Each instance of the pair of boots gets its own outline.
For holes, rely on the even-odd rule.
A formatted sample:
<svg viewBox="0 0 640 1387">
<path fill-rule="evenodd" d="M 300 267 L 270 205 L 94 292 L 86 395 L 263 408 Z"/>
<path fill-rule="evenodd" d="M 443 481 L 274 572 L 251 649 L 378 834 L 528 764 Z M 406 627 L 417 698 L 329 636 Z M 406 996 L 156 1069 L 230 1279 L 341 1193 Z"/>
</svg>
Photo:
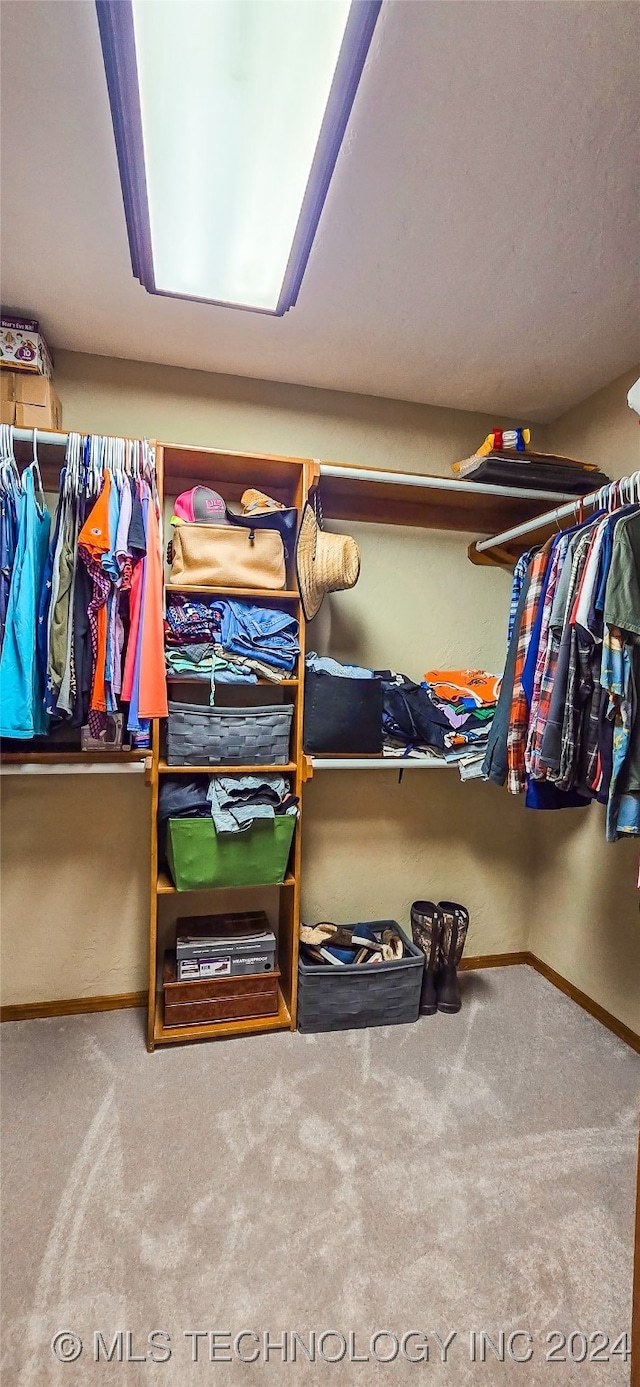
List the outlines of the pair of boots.
<svg viewBox="0 0 640 1387">
<path fill-rule="evenodd" d="M 411 922 L 413 941 L 425 954 L 425 966 L 421 994 L 420 1015 L 431 1015 L 438 1011 L 451 1014 L 459 1012 L 461 1005 L 461 998 L 457 974 L 467 934 L 469 919 L 468 911 L 456 902 L 442 901 L 436 904 L 430 901 L 415 901 L 411 909 Z"/>
</svg>

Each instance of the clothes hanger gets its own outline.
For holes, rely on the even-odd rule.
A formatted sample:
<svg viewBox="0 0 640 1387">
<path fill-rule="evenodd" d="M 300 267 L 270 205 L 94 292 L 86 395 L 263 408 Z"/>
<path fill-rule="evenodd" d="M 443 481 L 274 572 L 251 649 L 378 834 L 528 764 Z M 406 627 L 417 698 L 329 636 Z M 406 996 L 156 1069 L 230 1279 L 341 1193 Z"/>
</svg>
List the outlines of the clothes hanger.
<svg viewBox="0 0 640 1387">
<path fill-rule="evenodd" d="M 37 480 L 37 484 L 40 495 L 40 502 L 42 511 L 46 511 L 46 503 L 39 462 L 37 448 L 37 428 L 33 427 L 33 451 L 32 462 L 29 469 Z"/>
</svg>

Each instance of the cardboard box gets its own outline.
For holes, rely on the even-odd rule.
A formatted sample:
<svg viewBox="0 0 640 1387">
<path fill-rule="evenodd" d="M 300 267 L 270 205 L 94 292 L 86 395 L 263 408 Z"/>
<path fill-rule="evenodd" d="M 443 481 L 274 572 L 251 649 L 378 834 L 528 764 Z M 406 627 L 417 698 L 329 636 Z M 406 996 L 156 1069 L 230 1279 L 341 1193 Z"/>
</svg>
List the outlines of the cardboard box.
<svg viewBox="0 0 640 1387">
<path fill-rule="evenodd" d="M 13 374 L 13 382 L 14 398 L 17 403 L 48 408 L 59 404 L 57 394 L 51 380 L 39 374 L 2 372 L 2 376 Z"/>
<path fill-rule="evenodd" d="M 15 380 L 16 378 L 15 373 L 6 370 L 0 371 L 0 403 L 15 402 Z"/>
<path fill-rule="evenodd" d="M 2 398 L 0 401 L 0 423 L 11 425 L 15 425 L 15 414 L 16 408 L 15 401 Z"/>
<path fill-rule="evenodd" d="M 51 386 L 49 402 L 41 405 L 16 401 L 14 406 L 15 416 L 14 422 L 16 427 L 58 431 L 62 425 L 62 411 L 59 398 Z"/>
<path fill-rule="evenodd" d="M 37 320 L 25 318 L 9 314 L 0 316 L 0 367 L 14 371 L 39 374 L 50 379 L 53 373 L 53 363 L 48 347 Z"/>
<path fill-rule="evenodd" d="M 0 374 L 0 385 L 8 400 L 12 394 L 15 405 L 15 415 L 13 419 L 5 419 L 3 413 L 3 422 L 13 422 L 17 427 L 30 428 L 35 427 L 46 430 L 60 430 L 62 422 L 62 411 L 61 404 L 51 380 L 38 374 L 3 371 Z"/>
</svg>

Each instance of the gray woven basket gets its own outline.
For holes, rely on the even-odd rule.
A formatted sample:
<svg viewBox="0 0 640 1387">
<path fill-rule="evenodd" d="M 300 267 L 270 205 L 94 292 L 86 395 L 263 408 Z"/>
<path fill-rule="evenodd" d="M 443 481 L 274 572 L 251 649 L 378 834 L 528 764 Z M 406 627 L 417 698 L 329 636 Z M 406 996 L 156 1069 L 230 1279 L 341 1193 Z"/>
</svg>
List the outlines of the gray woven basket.
<svg viewBox="0 0 640 1387">
<path fill-rule="evenodd" d="M 300 957 L 297 1022 L 299 1031 L 309 1033 L 415 1022 L 418 1018 L 421 988 L 424 968 L 424 956 L 394 920 L 365 922 L 376 929 L 392 928 L 399 933 L 405 946 L 405 958 L 377 964 L 356 965 L 306 964 Z"/>
<path fill-rule="evenodd" d="M 264 764 L 283 765 L 289 761 L 290 731 L 294 704 L 250 707 L 211 707 L 169 702 L 167 749 L 167 762 L 171 765 L 237 765 Z"/>
</svg>

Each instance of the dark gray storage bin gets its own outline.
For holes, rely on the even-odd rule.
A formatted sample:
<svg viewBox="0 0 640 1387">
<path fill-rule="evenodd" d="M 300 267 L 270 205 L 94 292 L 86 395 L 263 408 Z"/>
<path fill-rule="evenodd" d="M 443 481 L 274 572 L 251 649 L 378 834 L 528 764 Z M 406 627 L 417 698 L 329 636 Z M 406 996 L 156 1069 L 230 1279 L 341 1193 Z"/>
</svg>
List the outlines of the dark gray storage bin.
<svg viewBox="0 0 640 1387">
<path fill-rule="evenodd" d="M 421 987 L 424 967 L 424 956 L 395 920 L 365 922 L 374 929 L 393 928 L 402 936 L 406 952 L 404 959 L 377 964 L 343 965 L 306 964 L 299 958 L 298 1030 L 305 1033 L 408 1023 L 418 1020 Z"/>
<path fill-rule="evenodd" d="M 290 733 L 293 711 L 292 702 L 269 706 L 236 707 L 195 705 L 168 702 L 167 761 L 169 765 L 285 765 L 289 760 Z"/>
</svg>

